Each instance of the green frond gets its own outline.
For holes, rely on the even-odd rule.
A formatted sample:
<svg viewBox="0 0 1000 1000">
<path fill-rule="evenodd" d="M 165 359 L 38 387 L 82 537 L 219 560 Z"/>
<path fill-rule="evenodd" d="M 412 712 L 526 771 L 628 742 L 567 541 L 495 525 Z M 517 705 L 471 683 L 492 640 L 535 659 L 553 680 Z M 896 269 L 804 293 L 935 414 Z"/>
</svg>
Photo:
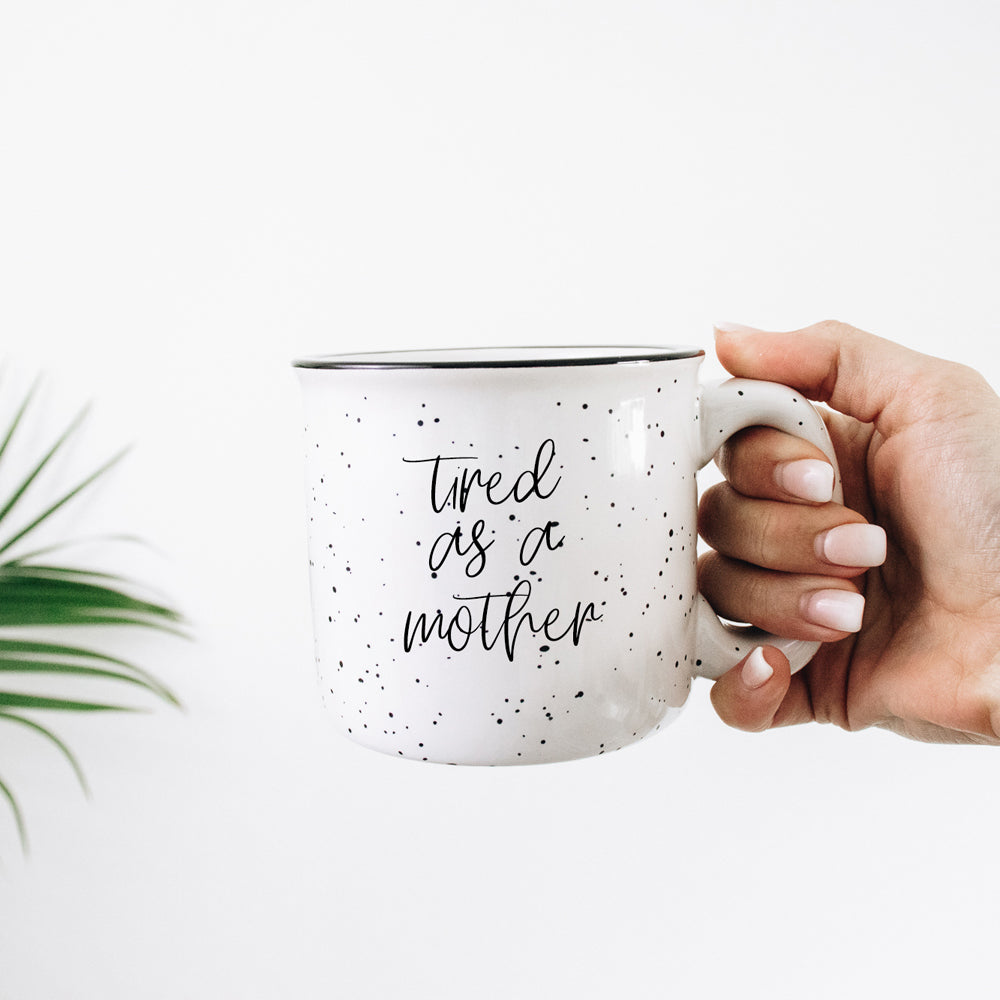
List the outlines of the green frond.
<svg viewBox="0 0 1000 1000">
<path fill-rule="evenodd" d="M 54 643 L 0 638 L 0 673 L 31 674 L 68 674 L 93 678 L 118 680 L 141 687 L 177 708 L 181 704 L 171 691 L 152 676 L 132 663 L 94 650 Z"/>
<path fill-rule="evenodd" d="M 41 380 L 37 378 L 16 413 L 7 432 L 2 443 L 0 443 L 0 459 L 1 461 L 21 422 L 28 407 L 37 390 Z"/>
<path fill-rule="evenodd" d="M 54 697 L 42 696 L 0 691 L 0 715 L 5 708 L 36 709 L 62 711 L 87 712 L 127 711 L 136 711 L 126 706 Z"/>
<path fill-rule="evenodd" d="M 135 625 L 176 632 L 181 620 L 177 612 L 167 606 L 138 598 L 122 589 L 100 581 L 118 578 L 74 569 L 16 563 L 0 565 L 0 627 L 112 624 L 117 625 Z"/>
<path fill-rule="evenodd" d="M 52 731 L 33 720 L 16 713 L 5 711 L 0 711 L 0 718 L 25 726 L 38 733 L 56 746 L 71 766 L 84 793 L 89 797 L 90 791 L 83 772 L 75 756 L 61 739 L 55 735 Z"/>
<path fill-rule="evenodd" d="M 178 707 L 178 699 L 160 681 L 130 662 L 86 646 L 55 641 L 46 634 L 54 628 L 89 626 L 125 626 L 184 636 L 182 617 L 172 608 L 157 600 L 143 597 L 137 584 L 113 573 L 54 564 L 50 557 L 85 539 L 49 540 L 25 552 L 40 527 L 116 465 L 126 452 L 120 452 L 68 489 L 23 515 L 33 496 L 43 489 L 46 471 L 78 430 L 87 413 L 86 408 L 77 415 L 5 497 L 0 497 L 0 564 L 0 712 L 0 721 L 25 727 L 55 746 L 68 762 L 86 792 L 83 770 L 69 747 L 45 725 L 33 717 L 35 713 L 64 712 L 93 714 L 140 711 L 141 707 L 117 703 L 117 698 L 89 697 L 85 689 L 91 683 L 142 692 Z M 0 464 L 9 463 L 8 449 L 38 392 L 37 380 L 21 401 L 0 443 Z M 0 795 L 9 803 L 23 848 L 27 851 L 27 834 L 23 815 L 13 791 L 0 779 Z M 58 680 L 75 680 L 72 696 L 58 692 Z M 15 510 L 23 526 L 7 528 Z M 49 682 L 41 692 L 32 690 L 40 678 Z M 43 633 L 41 637 L 25 638 L 23 631 Z M 137 541 L 129 536 L 112 536 L 119 541 Z"/>
<path fill-rule="evenodd" d="M 101 535 L 59 540 L 37 549 L 21 553 L 4 561 L 4 565 L 15 565 L 25 563 L 37 564 L 32 561 L 56 552 L 61 552 L 70 548 L 100 542 L 135 544 L 146 545 L 145 541 L 138 536 L 127 534 L 105 534 Z"/>
<path fill-rule="evenodd" d="M 0 510 L 0 523 L 4 520 L 24 495 L 32 484 L 67 441 L 78 428 L 86 415 L 86 410 L 82 410 L 68 426 L 15 490 Z M 5 444 L 9 442 L 25 410 L 28 400 L 19 412 L 14 427 L 8 435 Z"/>
<path fill-rule="evenodd" d="M 28 854 L 28 844 L 27 833 L 23 815 L 18 803 L 12 792 L 4 782 L 0 778 L 0 793 L 7 801 L 10 805 L 23 852 Z"/>
<path fill-rule="evenodd" d="M 58 500 L 47 508 L 27 525 L 10 537 L 0 545 L 0 555 L 7 551 L 23 538 L 27 536 L 56 512 L 119 462 L 128 449 L 120 452 L 66 493 Z M 0 522 L 17 501 L 33 480 L 34 475 L 26 480 L 0 513 Z M 35 475 L 54 454 L 57 448 L 75 428 L 76 425 L 71 425 L 67 432 L 53 448 L 39 466 Z"/>
</svg>

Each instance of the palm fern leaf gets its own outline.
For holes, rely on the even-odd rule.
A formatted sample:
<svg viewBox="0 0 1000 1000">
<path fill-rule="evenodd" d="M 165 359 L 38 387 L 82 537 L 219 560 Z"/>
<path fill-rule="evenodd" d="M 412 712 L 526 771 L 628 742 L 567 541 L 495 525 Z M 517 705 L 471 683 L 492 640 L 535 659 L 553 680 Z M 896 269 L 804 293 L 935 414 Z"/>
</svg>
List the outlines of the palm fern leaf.
<svg viewBox="0 0 1000 1000">
<path fill-rule="evenodd" d="M 54 746 L 70 765 L 86 791 L 83 772 L 73 752 L 51 729 L 34 717 L 35 713 L 98 713 L 136 710 L 132 704 L 100 695 L 109 689 L 140 692 L 176 706 L 177 698 L 154 677 L 128 661 L 83 644 L 54 640 L 49 631 L 67 627 L 116 626 L 182 634 L 180 615 L 163 602 L 141 596 L 135 583 L 115 574 L 53 563 L 53 555 L 73 543 L 72 538 L 25 550 L 25 545 L 36 538 L 39 528 L 110 470 L 122 458 L 122 451 L 67 490 L 23 515 L 39 492 L 53 459 L 66 448 L 87 415 L 84 409 L 31 465 L 27 474 L 13 477 L 15 485 L 0 500 L 0 721 L 25 727 Z M 32 405 L 39 385 L 36 381 L 17 408 L 0 443 L 0 467 L 7 472 L 9 448 Z M 24 814 L 13 790 L 0 779 L 0 796 L 10 807 L 22 845 L 28 849 Z M 99 685 L 97 696 L 78 695 L 79 683 Z M 74 681 L 72 693 L 51 690 L 62 681 Z"/>
<path fill-rule="evenodd" d="M 125 660 L 94 650 L 63 644 L 20 639 L 0 639 L 0 674 L 6 671 L 21 674 L 39 673 L 52 674 L 69 674 L 98 678 L 113 679 L 145 689 L 178 708 L 180 704 L 172 692 L 151 675 Z"/>
<path fill-rule="evenodd" d="M 27 851 L 28 842 L 26 829 L 22 811 L 14 795 L 7 785 L 0 778 L 0 795 L 6 799 L 9 804 L 12 811 L 17 830 L 23 849 Z"/>
<path fill-rule="evenodd" d="M 14 712 L 4 711 L 0 713 L 0 717 L 6 721 L 17 723 L 27 727 L 40 734 L 59 749 L 69 763 L 85 793 L 89 795 L 89 791 L 84 774 L 76 759 L 64 742 L 46 727 L 33 720 Z"/>
</svg>

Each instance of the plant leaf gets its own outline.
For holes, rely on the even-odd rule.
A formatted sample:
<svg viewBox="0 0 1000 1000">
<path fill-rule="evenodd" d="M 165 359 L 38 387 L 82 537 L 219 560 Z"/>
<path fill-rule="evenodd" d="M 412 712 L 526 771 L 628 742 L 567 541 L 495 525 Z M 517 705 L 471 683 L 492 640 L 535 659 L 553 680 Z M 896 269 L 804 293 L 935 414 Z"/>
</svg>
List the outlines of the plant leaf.
<svg viewBox="0 0 1000 1000">
<path fill-rule="evenodd" d="M 0 575 L 9 567 L 16 573 L 26 577 L 108 580 L 124 583 L 128 582 L 121 576 L 107 572 L 68 566 L 64 567 L 35 563 L 19 559 L 0 563 Z"/>
<path fill-rule="evenodd" d="M 32 385 L 15 415 L 6 435 L 0 447 L 0 458 L 1 460 L 20 423 L 40 383 L 40 377 Z"/>
<path fill-rule="evenodd" d="M 180 707 L 180 703 L 173 693 L 151 675 L 129 662 L 97 651 L 61 644 L 19 639 L 0 639 L 0 672 L 44 672 L 65 673 L 121 680 L 141 686 L 176 707 Z M 87 662 L 104 664 L 122 669 L 118 670 L 101 667 L 88 666 Z"/>
<path fill-rule="evenodd" d="M 116 711 L 136 711 L 125 706 L 107 704 L 10 692 L 0 691 L 0 715 L 6 714 L 1 710 L 6 707 L 66 711 L 95 712 Z"/>
<path fill-rule="evenodd" d="M 67 539 L 55 542 L 44 547 L 17 556 L 6 561 L 4 565 L 15 565 L 24 564 L 45 555 L 71 547 L 101 541 L 112 541 L 145 544 L 144 540 L 135 535 L 121 534 L 105 534 L 105 535 Z"/>
<path fill-rule="evenodd" d="M 79 483 L 27 525 L 0 545 L 0 554 L 4 553 L 117 463 L 129 449 L 124 449 Z M 37 475 L 70 433 L 75 429 L 83 415 L 82 413 L 77 420 L 57 442 L 35 470 L 15 493 L 0 514 L 0 522 L 4 518 Z"/>
<path fill-rule="evenodd" d="M 5 564 L 0 567 L 0 591 L 4 595 L 0 605 L 0 626 L 110 624 L 137 625 L 177 632 L 180 615 L 166 606 L 134 597 L 123 590 L 86 579 L 94 574 L 82 574 L 78 571 Z"/>
<path fill-rule="evenodd" d="M 13 794 L 6 784 L 0 778 L 0 793 L 7 799 L 12 811 L 24 855 L 28 855 L 28 844 L 27 833 L 22 812 Z"/>
<path fill-rule="evenodd" d="M 0 673 L 22 673 L 27 674 L 38 673 L 48 675 L 72 675 L 96 679 L 114 680 L 135 685 L 153 693 L 178 707 L 177 699 L 168 692 L 152 685 L 144 679 L 125 672 L 76 664 L 53 660 L 49 661 L 35 660 L 10 660 L 6 658 L 0 658 Z"/>
<path fill-rule="evenodd" d="M 83 540 L 58 540 L 53 543 L 34 543 L 33 551 L 17 553 L 14 547 L 35 535 L 35 530 L 120 461 L 126 448 L 33 514 L 26 525 L 0 540 L 0 555 L 7 555 L 0 565 L 0 629 L 93 625 L 136 626 L 184 636 L 181 615 L 163 603 L 138 596 L 136 584 L 112 573 L 46 564 L 39 561 Z M 27 677 L 75 677 L 141 688 L 177 706 L 176 697 L 154 677 L 125 660 L 91 649 L 60 642 L 11 636 L 0 639 L 0 678 Z M 138 711 L 130 706 L 109 703 L 105 699 L 0 690 L 0 719 L 29 728 L 53 744 L 66 759 L 86 792 L 83 771 L 69 747 L 50 729 L 27 714 L 36 711 L 88 713 Z M 0 496 L 0 525 L 6 533 L 9 517 L 49 465 L 78 429 L 88 410 L 84 408 L 5 498 Z M 38 389 L 38 380 L 23 399 L 0 444 L 0 459 L 4 459 Z M 23 849 L 27 853 L 27 835 L 21 807 L 10 788 L 0 780 L 0 795 L 7 800 L 13 812 Z"/>
<path fill-rule="evenodd" d="M 1 523 L 25 493 L 32 483 L 48 464 L 69 438 L 77 429 L 86 415 L 87 408 L 84 408 L 68 426 L 28 475 L 15 490 L 4 506 L 0 510 L 0 521 Z M 15 426 L 11 429 L 5 442 L 5 448 L 13 434 L 14 430 L 22 417 L 25 408 L 23 405 L 15 420 Z"/>
<path fill-rule="evenodd" d="M 0 718 L 19 723 L 37 732 L 46 738 L 58 748 L 71 766 L 85 794 L 89 797 L 90 791 L 81 767 L 76 758 L 63 741 L 47 728 L 33 720 L 12 712 L 0 711 Z"/>
</svg>

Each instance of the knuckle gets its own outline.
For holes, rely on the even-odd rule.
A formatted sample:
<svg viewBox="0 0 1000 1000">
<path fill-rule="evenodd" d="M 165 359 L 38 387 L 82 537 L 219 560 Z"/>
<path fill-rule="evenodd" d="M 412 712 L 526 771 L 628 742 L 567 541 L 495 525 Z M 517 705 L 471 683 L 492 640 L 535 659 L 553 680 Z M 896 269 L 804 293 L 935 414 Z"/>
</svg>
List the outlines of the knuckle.
<svg viewBox="0 0 1000 1000">
<path fill-rule="evenodd" d="M 753 531 L 747 536 L 747 540 L 752 547 L 752 562 L 761 567 L 774 567 L 779 561 L 786 548 L 782 538 L 783 532 L 778 510 L 771 504 L 761 505 Z"/>
<path fill-rule="evenodd" d="M 760 571 L 748 574 L 743 584 L 743 598 L 744 616 L 749 623 L 772 631 L 777 630 L 779 621 L 784 617 L 780 612 L 783 604 L 779 574 L 769 571 Z"/>
<path fill-rule="evenodd" d="M 857 332 L 856 328 L 842 321 L 833 319 L 825 319 L 814 325 L 816 331 L 828 336 L 832 336 L 839 340 L 841 340 L 852 336 Z"/>
</svg>

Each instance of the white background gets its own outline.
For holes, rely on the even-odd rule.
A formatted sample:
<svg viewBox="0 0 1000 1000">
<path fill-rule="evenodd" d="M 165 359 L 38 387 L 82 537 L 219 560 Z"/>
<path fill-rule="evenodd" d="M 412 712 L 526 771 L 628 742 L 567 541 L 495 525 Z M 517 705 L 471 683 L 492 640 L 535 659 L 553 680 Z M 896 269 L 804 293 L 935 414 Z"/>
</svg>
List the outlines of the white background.
<svg viewBox="0 0 1000 1000">
<path fill-rule="evenodd" d="M 844 997 L 953 996 L 997 983 L 998 751 L 914 745 L 878 731 L 850 734 L 817 726 L 750 737 L 717 722 L 703 681 L 671 731 L 608 758 L 533 769 L 462 769 L 404 763 L 355 748 L 330 732 L 320 711 L 311 662 L 298 394 L 289 359 L 302 352 L 487 343 L 693 342 L 709 347 L 713 319 L 785 328 L 837 317 L 928 352 L 972 362 L 1000 386 L 997 297 L 1000 268 L 1000 10 L 994 2 L 637 2 L 449 2 L 0 0 L 0 345 L 18 379 L 45 371 L 49 413 L 96 401 L 80 461 L 91 465 L 128 440 L 137 447 L 88 512 L 95 521 L 140 531 L 155 547 L 141 571 L 183 606 L 195 640 L 149 640 L 136 654 L 179 692 L 187 711 L 52 721 L 82 758 L 94 795 L 86 801 L 51 745 L 0 731 L 0 772 L 20 793 L 33 843 L 26 861 L 0 813 L 0 996 L 1 1000 L 337 998 Z"/>
</svg>

